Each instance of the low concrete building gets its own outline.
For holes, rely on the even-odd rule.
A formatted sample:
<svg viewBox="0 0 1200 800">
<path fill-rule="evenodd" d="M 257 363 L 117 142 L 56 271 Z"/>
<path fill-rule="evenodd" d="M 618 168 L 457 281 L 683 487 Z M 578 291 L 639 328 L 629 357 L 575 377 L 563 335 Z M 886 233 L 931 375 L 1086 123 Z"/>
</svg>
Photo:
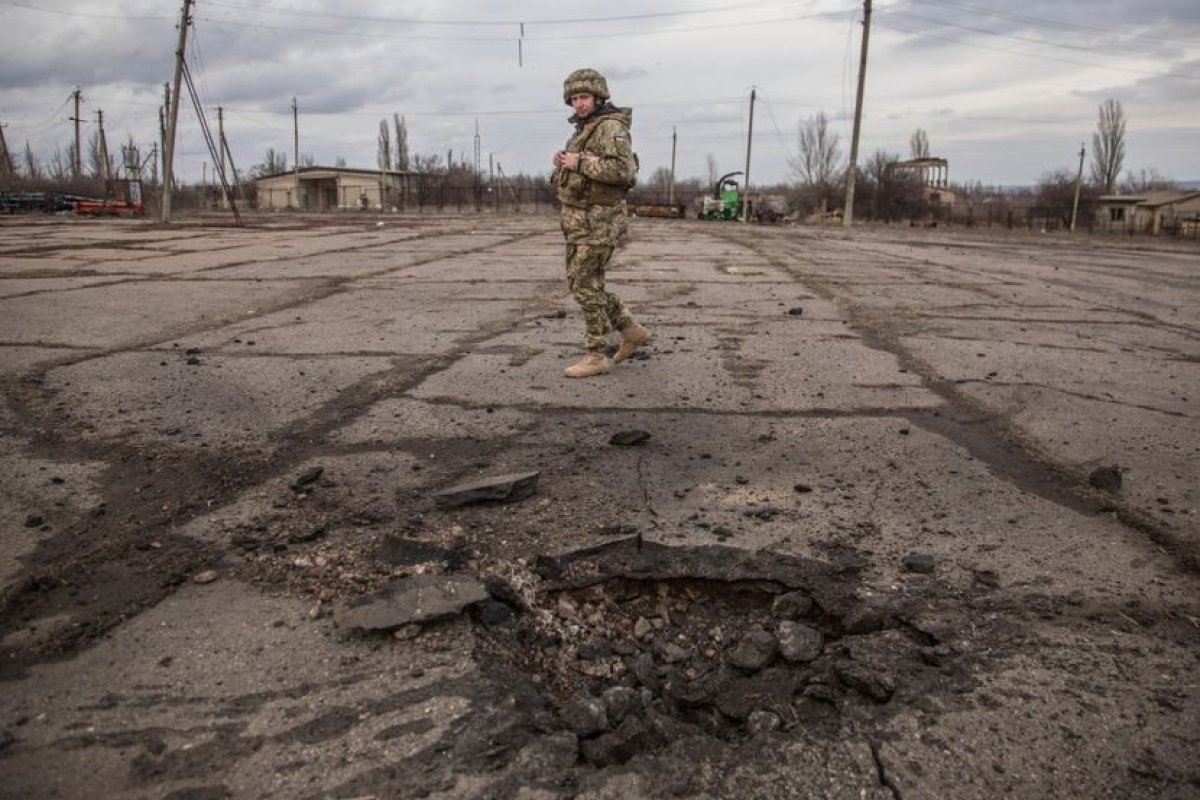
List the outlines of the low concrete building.
<svg viewBox="0 0 1200 800">
<path fill-rule="evenodd" d="M 416 193 L 417 173 L 314 166 L 275 175 L 258 178 L 256 182 L 259 209 L 297 209 L 318 211 L 339 209 L 344 210 L 380 210 L 405 206 Z"/>
<path fill-rule="evenodd" d="M 1200 191 L 1155 190 L 1135 195 L 1107 195 L 1099 198 L 1097 206 L 1097 227 L 1115 233 L 1167 234 L 1195 236 L 1200 225 Z"/>
</svg>

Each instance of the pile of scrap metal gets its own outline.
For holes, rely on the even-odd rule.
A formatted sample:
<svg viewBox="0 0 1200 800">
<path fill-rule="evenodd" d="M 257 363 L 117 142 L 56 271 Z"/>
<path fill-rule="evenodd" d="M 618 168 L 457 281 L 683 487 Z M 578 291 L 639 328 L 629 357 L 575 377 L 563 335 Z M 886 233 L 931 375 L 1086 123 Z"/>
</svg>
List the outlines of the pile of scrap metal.
<svg viewBox="0 0 1200 800">
<path fill-rule="evenodd" d="M 0 213 L 7 214 L 42 213 L 59 213 L 73 210 L 72 203 L 77 200 L 87 199 L 71 195 L 41 192 L 19 192 L 7 190 L 0 190 Z"/>
<path fill-rule="evenodd" d="M 686 207 L 681 204 L 647 203 L 627 203 L 627 210 L 630 215 L 638 217 L 653 217 L 677 219 L 683 219 L 686 215 Z"/>
<path fill-rule="evenodd" d="M 91 216 L 142 216 L 146 212 L 142 200 L 142 188 L 139 180 L 111 180 L 106 182 L 106 199 L 79 198 L 72 203 L 75 214 Z"/>
</svg>

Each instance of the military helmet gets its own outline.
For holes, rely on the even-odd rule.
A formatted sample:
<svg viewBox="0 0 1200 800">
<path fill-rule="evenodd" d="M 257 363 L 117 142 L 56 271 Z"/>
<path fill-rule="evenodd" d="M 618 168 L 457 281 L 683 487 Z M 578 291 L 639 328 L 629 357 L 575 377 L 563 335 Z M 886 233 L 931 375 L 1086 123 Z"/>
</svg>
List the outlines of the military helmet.
<svg viewBox="0 0 1200 800">
<path fill-rule="evenodd" d="M 578 93 L 591 93 L 599 102 L 607 101 L 610 97 L 606 80 L 598 71 L 590 68 L 584 68 L 573 71 L 564 81 L 563 91 L 565 104 L 570 105 L 571 96 Z"/>
</svg>

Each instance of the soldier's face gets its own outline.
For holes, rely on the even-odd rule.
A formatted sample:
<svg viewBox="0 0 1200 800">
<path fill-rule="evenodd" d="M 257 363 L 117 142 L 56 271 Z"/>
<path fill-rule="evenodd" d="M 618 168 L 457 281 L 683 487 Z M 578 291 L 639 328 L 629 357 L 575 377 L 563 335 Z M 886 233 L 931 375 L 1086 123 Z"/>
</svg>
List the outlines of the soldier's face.
<svg viewBox="0 0 1200 800">
<path fill-rule="evenodd" d="M 585 117 L 595 110 L 595 97 L 589 93 L 576 93 L 571 95 L 570 100 L 571 105 L 576 114 L 581 117 Z"/>
</svg>

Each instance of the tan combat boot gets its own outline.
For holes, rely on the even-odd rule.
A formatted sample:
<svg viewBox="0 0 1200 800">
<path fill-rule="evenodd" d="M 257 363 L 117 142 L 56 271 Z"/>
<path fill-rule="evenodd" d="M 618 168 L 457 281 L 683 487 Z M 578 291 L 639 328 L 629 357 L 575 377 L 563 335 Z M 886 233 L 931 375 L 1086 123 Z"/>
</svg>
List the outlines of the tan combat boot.
<svg viewBox="0 0 1200 800">
<path fill-rule="evenodd" d="M 613 363 L 618 364 L 631 357 L 638 347 L 651 338 L 649 331 L 637 323 L 630 323 L 621 330 L 621 339 L 618 349 L 613 358 Z"/>
<path fill-rule="evenodd" d="M 608 371 L 610 364 L 609 360 L 604 353 L 596 352 L 590 352 L 565 370 L 564 375 L 570 378 L 582 378 L 602 374 Z"/>
</svg>

